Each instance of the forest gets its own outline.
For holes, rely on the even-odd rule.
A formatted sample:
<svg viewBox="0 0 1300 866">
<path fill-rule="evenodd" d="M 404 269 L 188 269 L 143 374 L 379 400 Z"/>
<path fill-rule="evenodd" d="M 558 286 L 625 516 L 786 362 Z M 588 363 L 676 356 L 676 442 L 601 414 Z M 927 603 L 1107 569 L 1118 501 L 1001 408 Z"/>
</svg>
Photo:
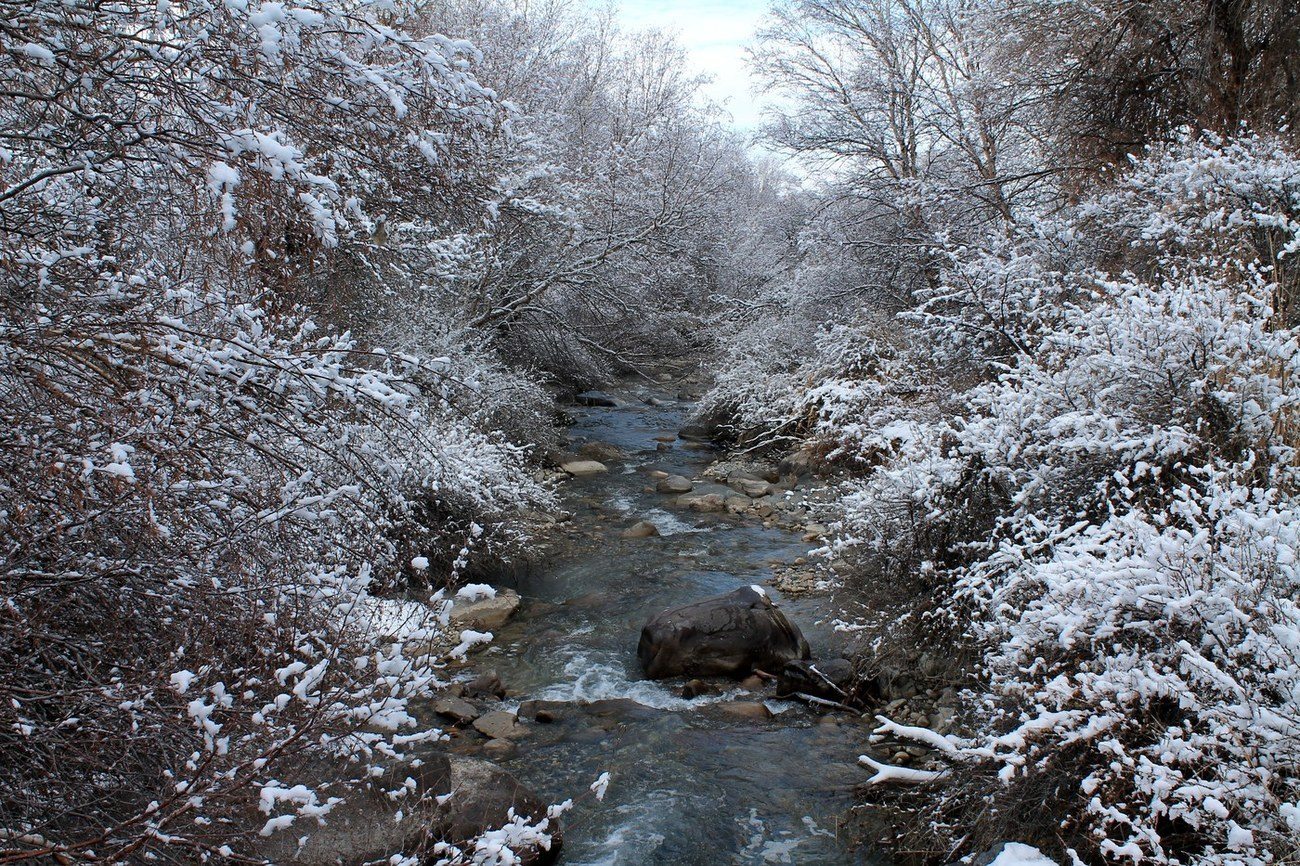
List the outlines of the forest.
<svg viewBox="0 0 1300 866">
<path fill-rule="evenodd" d="M 773 101 L 757 134 L 738 132 L 673 34 L 625 29 L 616 7 L 548 0 L 0 0 L 0 863 L 660 863 L 794 863 L 1265 866 L 1300 863 L 1300 106 L 1300 0 L 772 0 L 749 46 L 749 76 Z M 578 494 L 608 501 L 620 471 L 636 491 L 656 466 L 646 496 L 685 491 L 672 520 L 732 520 L 643 530 L 712 575 L 709 546 L 780 521 L 782 498 L 809 497 L 805 557 L 827 576 L 816 609 L 777 595 L 809 637 L 827 621 L 852 674 L 811 705 L 756 699 L 782 725 L 837 732 L 857 774 L 835 834 L 810 830 L 803 849 L 683 846 L 597 859 L 581 835 L 642 794 L 616 766 L 554 787 L 503 759 L 542 799 L 451 821 L 460 790 L 453 698 L 511 651 L 457 612 L 517 590 L 526 611 L 543 611 L 527 584 L 587 514 Z M 627 413 L 670 403 L 685 414 L 642 462 L 574 445 L 573 424 Z M 622 640 L 630 671 L 645 607 L 628 532 L 592 552 L 610 569 L 609 604 L 639 619 Z M 721 699 L 632 683 L 617 694 L 678 715 L 719 710 Z M 551 692 L 512 686 L 487 704 L 549 730 Z M 688 444 L 723 468 L 716 510 L 684 462 Z M 311 847 L 342 825 L 371 844 L 326 855 Z M 798 852 L 833 834 L 841 859 Z M 579 683 L 594 669 L 578 655 L 562 662 Z M 776 819 L 738 806 L 728 823 Z"/>
</svg>

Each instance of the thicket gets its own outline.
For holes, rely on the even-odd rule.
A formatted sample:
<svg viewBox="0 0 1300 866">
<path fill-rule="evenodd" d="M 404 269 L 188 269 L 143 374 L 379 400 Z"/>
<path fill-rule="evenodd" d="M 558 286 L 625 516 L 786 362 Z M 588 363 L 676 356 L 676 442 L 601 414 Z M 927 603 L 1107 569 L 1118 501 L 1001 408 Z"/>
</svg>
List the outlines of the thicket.
<svg viewBox="0 0 1300 866">
<path fill-rule="evenodd" d="M 737 323 L 707 408 L 751 448 L 818 450 L 841 473 L 837 555 L 861 563 L 849 589 L 886 601 L 893 618 L 867 629 L 866 656 L 919 659 L 925 649 L 951 660 L 945 683 L 962 689 L 962 735 L 882 728 L 935 749 L 937 769 L 900 771 L 877 762 L 872 796 L 897 808 L 884 839 L 922 859 L 945 863 L 1007 839 L 1032 843 L 1073 862 L 1284 863 L 1300 854 L 1300 585 L 1295 569 L 1296 254 L 1300 254 L 1300 168 L 1292 122 L 1298 9 L 1286 2 L 1176 4 L 799 0 L 777 5 L 778 22 L 758 44 L 756 64 L 791 101 L 770 131 L 777 142 L 825 168 L 820 221 L 808 222 L 775 306 Z M 795 336 L 768 340 L 785 321 Z"/>
<path fill-rule="evenodd" d="M 739 151 L 697 101 L 669 41 L 639 47 L 567 7 L 349 2 L 0 2 L 0 610 L 0 861 L 256 859 L 260 835 L 300 832 L 328 815 L 361 782 L 439 735 L 408 708 L 441 676 L 446 619 L 438 591 L 516 552 L 528 537 L 523 515 L 552 501 L 535 477 L 534 448 L 552 437 L 550 386 L 580 386 L 637 366 L 661 344 L 689 343 L 678 312 L 707 256 L 702 201 L 749 182 Z M 432 848 L 436 860 L 474 854 Z"/>
</svg>

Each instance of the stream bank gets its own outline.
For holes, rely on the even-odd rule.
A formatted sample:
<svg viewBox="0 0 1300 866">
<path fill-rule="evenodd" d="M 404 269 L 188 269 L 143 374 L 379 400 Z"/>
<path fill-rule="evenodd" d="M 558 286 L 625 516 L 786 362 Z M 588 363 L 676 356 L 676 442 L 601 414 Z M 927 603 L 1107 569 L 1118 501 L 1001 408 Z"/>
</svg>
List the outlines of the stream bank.
<svg viewBox="0 0 1300 866">
<path fill-rule="evenodd" d="M 682 400 L 644 393 L 620 395 L 614 406 L 576 407 L 570 432 L 571 450 L 605 457 L 606 471 L 577 476 L 563 486 L 562 508 L 573 517 L 553 526 L 538 565 L 508 579 L 523 602 L 489 647 L 472 657 L 471 671 L 480 678 L 468 695 L 496 727 L 485 742 L 481 719 L 452 728 L 451 751 L 490 757 L 551 803 L 577 795 L 604 771 L 613 777 L 603 804 L 583 799 L 565 818 L 563 864 L 800 863 L 852 864 L 880 862 L 852 845 L 841 823 L 865 774 L 856 761 L 868 740 L 870 723 L 851 714 L 821 715 L 799 702 L 776 700 L 766 684 L 717 682 L 717 692 L 683 698 L 682 682 L 643 680 L 635 658 L 638 636 L 647 619 L 662 610 L 753 584 L 763 585 L 813 646 L 814 656 L 833 657 L 843 651 L 828 596 L 817 593 L 783 596 L 777 575 L 801 574 L 817 534 L 780 527 L 780 515 L 739 514 L 732 489 L 704 477 L 716 455 L 709 446 L 676 438 L 691 407 Z M 721 497 L 721 509 L 698 510 L 653 486 L 666 475 L 695 479 L 691 497 Z M 517 713 L 518 721 L 495 714 Z"/>
</svg>

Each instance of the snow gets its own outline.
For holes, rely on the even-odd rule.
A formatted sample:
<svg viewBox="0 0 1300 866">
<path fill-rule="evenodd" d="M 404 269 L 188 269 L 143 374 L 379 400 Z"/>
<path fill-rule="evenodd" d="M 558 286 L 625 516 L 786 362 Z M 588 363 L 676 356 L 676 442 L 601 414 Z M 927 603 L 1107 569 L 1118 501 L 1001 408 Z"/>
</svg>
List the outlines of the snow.
<svg viewBox="0 0 1300 866">
<path fill-rule="evenodd" d="M 19 51 L 29 57 L 48 64 L 53 64 L 55 60 L 55 54 L 46 46 L 31 42 L 27 42 L 17 47 Z"/>
<path fill-rule="evenodd" d="M 1004 844 L 998 854 L 989 862 L 989 866 L 1058 866 L 1055 861 L 1045 855 L 1036 848 L 1022 843 L 1009 842 Z"/>
<path fill-rule="evenodd" d="M 459 589 L 456 594 L 456 598 L 468 602 L 473 602 L 482 599 L 494 598 L 497 594 L 495 588 L 485 584 L 467 584 Z"/>
</svg>

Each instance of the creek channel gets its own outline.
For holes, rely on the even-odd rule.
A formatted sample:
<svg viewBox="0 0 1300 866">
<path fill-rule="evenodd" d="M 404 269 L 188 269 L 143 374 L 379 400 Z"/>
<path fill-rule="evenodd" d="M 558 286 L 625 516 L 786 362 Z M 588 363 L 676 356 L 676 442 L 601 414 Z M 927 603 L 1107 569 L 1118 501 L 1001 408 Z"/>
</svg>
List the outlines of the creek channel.
<svg viewBox="0 0 1300 866">
<path fill-rule="evenodd" d="M 799 703 L 775 700 L 772 691 L 746 692 L 732 682 L 720 682 L 721 694 L 683 699 L 680 682 L 643 680 L 635 655 L 640 629 L 654 613 L 751 584 L 768 584 L 775 564 L 792 562 L 814 546 L 790 531 L 726 513 L 697 513 L 674 506 L 673 497 L 648 491 L 654 469 L 698 479 L 716 455 L 706 447 L 680 440 L 662 446 L 655 438 L 674 434 L 684 422 L 690 406 L 677 401 L 655 407 L 632 397 L 615 407 L 577 408 L 570 434 L 573 446 L 594 440 L 617 446 L 624 457 L 608 462 L 609 472 L 567 482 L 561 506 L 574 514 L 571 523 L 556 531 L 540 564 L 508 579 L 525 600 L 517 616 L 498 632 L 492 646 L 476 657 L 476 670 L 495 670 L 511 692 L 507 709 L 529 699 L 565 702 L 551 724 L 535 724 L 512 755 L 493 758 L 550 803 L 579 796 L 602 771 L 613 777 L 603 803 L 587 795 L 564 818 L 563 864 L 846 864 L 879 862 L 870 853 L 853 850 L 839 824 L 865 774 L 856 761 L 870 734 L 868 724 L 847 714 L 824 716 Z M 814 657 L 838 654 L 828 595 L 785 599 L 769 586 L 767 591 L 812 644 Z M 641 519 L 655 523 L 659 536 L 623 539 L 620 532 Z M 697 483 L 696 492 L 729 492 L 722 485 Z"/>
</svg>

